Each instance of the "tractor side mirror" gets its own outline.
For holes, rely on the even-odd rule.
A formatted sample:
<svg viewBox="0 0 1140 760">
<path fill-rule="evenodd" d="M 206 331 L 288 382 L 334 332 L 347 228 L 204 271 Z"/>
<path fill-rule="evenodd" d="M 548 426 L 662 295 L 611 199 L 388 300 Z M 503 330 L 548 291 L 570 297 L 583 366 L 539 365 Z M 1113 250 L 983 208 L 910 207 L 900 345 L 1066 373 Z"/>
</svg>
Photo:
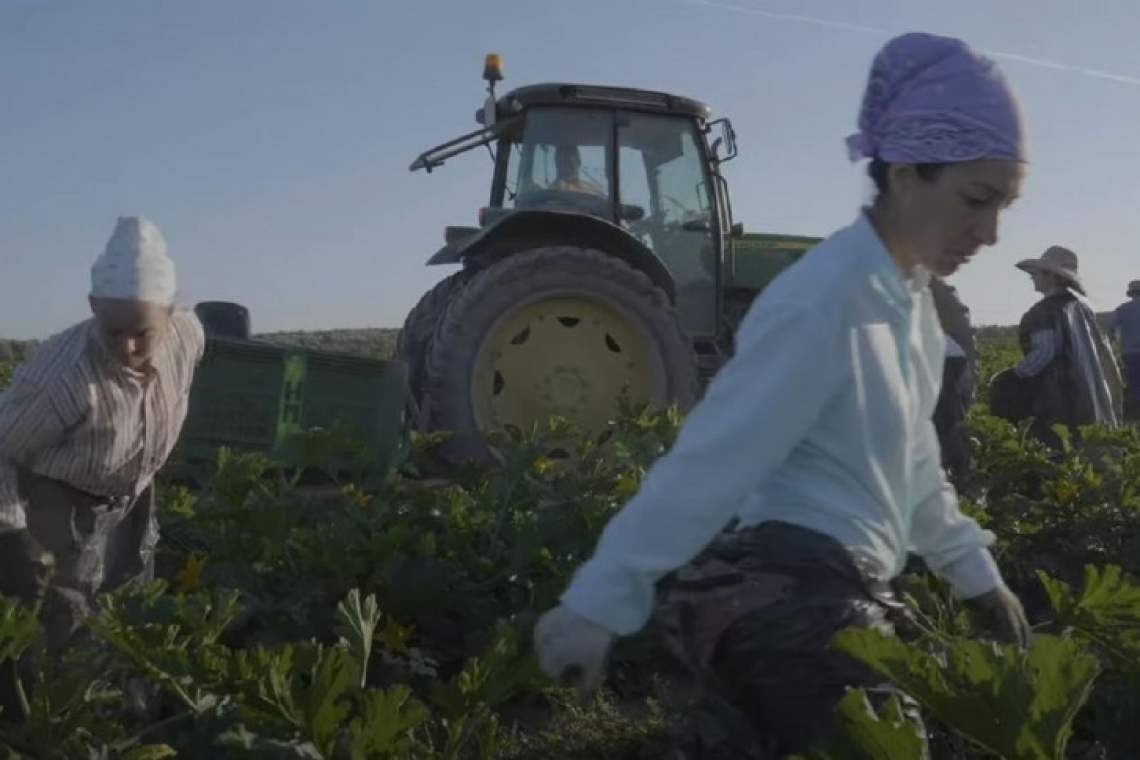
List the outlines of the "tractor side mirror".
<svg viewBox="0 0 1140 760">
<path fill-rule="evenodd" d="M 721 136 L 715 139 L 711 146 L 712 155 L 717 163 L 724 163 L 736 157 L 737 149 L 735 132 L 729 119 L 721 118 L 709 124 L 710 131 L 713 126 L 719 126 L 721 130 Z M 725 155 L 721 155 L 722 145 L 726 151 Z"/>
<path fill-rule="evenodd" d="M 732 239 L 738 239 L 744 236 L 744 226 L 742 222 L 737 222 L 732 225 L 730 232 Z"/>
</svg>

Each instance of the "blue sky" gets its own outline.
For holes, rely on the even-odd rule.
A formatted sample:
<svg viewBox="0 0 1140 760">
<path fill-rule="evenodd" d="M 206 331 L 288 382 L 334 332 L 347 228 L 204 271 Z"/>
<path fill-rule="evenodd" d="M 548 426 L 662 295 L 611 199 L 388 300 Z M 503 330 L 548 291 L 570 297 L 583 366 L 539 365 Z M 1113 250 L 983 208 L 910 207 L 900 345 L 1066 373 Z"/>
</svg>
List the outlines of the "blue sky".
<svg viewBox="0 0 1140 760">
<path fill-rule="evenodd" d="M 161 226 L 177 261 L 184 300 L 235 299 L 251 307 L 255 330 L 398 326 L 420 293 L 451 270 L 423 264 L 442 243 L 445 224 L 473 224 L 486 195 L 489 161 L 485 153 L 471 152 L 431 175 L 407 171 L 410 161 L 425 148 L 474 128 L 473 114 L 483 98 L 482 59 L 488 51 L 503 55 L 508 87 L 545 80 L 602 82 L 665 89 L 703 99 L 735 123 L 742 154 L 727 166 L 736 215 L 750 230 L 823 235 L 850 221 L 869 190 L 860 166 L 847 163 L 842 140 L 853 128 L 870 58 L 891 34 L 917 29 L 960 36 L 1000 58 L 1023 99 L 1030 125 L 1034 160 L 1021 202 L 1005 217 L 1000 242 L 953 279 L 981 323 L 1013 323 L 1036 297 L 1013 263 L 1058 242 L 1078 251 L 1094 302 L 1103 310 L 1122 300 L 1126 280 L 1140 278 L 1140 142 L 1140 7 L 1125 0 L 1026 0 L 932 2 L 907 0 L 378 0 L 0 0 L 0 337 L 42 337 L 84 317 L 88 271 L 120 215 L 147 215 Z"/>
</svg>

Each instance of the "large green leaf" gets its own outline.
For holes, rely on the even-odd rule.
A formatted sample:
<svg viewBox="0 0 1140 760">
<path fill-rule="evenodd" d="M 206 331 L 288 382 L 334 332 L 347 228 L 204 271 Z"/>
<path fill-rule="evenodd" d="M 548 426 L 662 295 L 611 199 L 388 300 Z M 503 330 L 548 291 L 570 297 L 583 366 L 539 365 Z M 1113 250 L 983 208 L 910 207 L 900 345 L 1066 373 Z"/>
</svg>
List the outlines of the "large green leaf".
<svg viewBox="0 0 1140 760">
<path fill-rule="evenodd" d="M 354 760 L 366 760 L 385 757 L 404 757 L 416 743 L 411 733 L 431 717 L 427 707 L 412 697 L 411 690 L 402 684 L 384 690 L 374 690 L 367 693 L 363 708 L 363 715 L 353 719 L 349 727 L 350 743 L 349 756 Z"/>
<path fill-rule="evenodd" d="M 1079 598 L 1074 595 L 1069 584 L 1052 578 L 1046 573 L 1038 571 L 1038 576 L 1046 590 L 1059 622 L 1064 625 L 1093 629 L 1110 627 L 1140 629 L 1140 586 L 1125 577 L 1122 567 L 1111 565 L 1100 568 L 1086 564 L 1084 568 L 1084 585 Z"/>
<path fill-rule="evenodd" d="M 838 635 L 836 645 L 859 658 L 917 700 L 937 718 L 986 749 L 1010 760 L 1058 760 L 1062 758 L 1075 714 L 1086 701 L 1100 669 L 1097 659 L 1082 650 L 1079 641 L 1046 635 L 1037 636 L 1027 651 L 976 640 L 956 639 L 933 654 L 873 630 L 849 630 Z"/>
<path fill-rule="evenodd" d="M 905 717 L 898 697 L 891 697 L 880 714 L 871 704 L 866 693 L 862 689 L 849 691 L 837 708 L 840 729 L 838 735 L 804 757 L 793 758 L 793 760 L 920 760 L 928 751 L 925 738 L 919 726 Z"/>
<path fill-rule="evenodd" d="M 343 725 L 351 714 L 352 706 L 348 699 L 350 690 L 359 679 L 359 665 L 345 648 L 336 647 L 319 650 L 317 661 L 311 671 L 311 684 L 307 689 L 307 699 L 303 700 L 310 736 L 317 748 L 327 757 L 332 757 Z"/>
</svg>

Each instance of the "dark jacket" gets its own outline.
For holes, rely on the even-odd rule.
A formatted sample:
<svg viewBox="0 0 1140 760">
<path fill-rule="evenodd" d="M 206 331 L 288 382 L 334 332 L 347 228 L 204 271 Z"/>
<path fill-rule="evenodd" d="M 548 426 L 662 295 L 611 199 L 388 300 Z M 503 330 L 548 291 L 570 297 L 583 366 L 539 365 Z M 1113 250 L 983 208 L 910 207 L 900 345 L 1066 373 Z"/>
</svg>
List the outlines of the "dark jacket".
<svg viewBox="0 0 1140 760">
<path fill-rule="evenodd" d="M 976 397 L 977 355 L 976 334 L 971 322 L 969 309 L 958 297 L 955 289 L 935 276 L 931 279 L 930 288 L 943 331 L 963 349 L 965 357 L 948 357 L 944 363 L 943 382 L 933 419 L 941 446 L 943 466 L 949 472 L 956 475 L 964 474 L 971 466 L 971 458 L 968 433 L 965 424 L 966 416 Z"/>
<path fill-rule="evenodd" d="M 1059 352 L 1041 372 L 1022 381 L 1036 425 L 1045 430 L 1054 425 L 1063 425 L 1073 428 L 1083 425 L 1099 424 L 1113 426 L 1120 424 L 1122 399 L 1122 380 L 1110 346 L 1091 308 L 1075 294 L 1068 290 L 1041 298 L 1023 317 L 1019 326 L 1019 340 L 1023 353 L 1029 354 L 1032 333 L 1045 330 L 1054 331 L 1058 337 Z"/>
</svg>

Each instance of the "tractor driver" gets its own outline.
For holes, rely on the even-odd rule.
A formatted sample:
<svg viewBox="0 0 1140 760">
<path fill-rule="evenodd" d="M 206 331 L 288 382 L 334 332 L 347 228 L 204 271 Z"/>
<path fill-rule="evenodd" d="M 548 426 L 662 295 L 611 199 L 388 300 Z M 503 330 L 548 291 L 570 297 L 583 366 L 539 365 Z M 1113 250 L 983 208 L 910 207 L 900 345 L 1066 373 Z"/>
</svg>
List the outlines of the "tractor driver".
<svg viewBox="0 0 1140 760">
<path fill-rule="evenodd" d="M 563 144 L 556 147 L 555 156 L 556 179 L 550 186 L 549 190 L 569 192 L 592 195 L 603 199 L 607 197 L 606 190 L 594 182 L 580 178 L 581 155 L 577 146 Z"/>
</svg>

